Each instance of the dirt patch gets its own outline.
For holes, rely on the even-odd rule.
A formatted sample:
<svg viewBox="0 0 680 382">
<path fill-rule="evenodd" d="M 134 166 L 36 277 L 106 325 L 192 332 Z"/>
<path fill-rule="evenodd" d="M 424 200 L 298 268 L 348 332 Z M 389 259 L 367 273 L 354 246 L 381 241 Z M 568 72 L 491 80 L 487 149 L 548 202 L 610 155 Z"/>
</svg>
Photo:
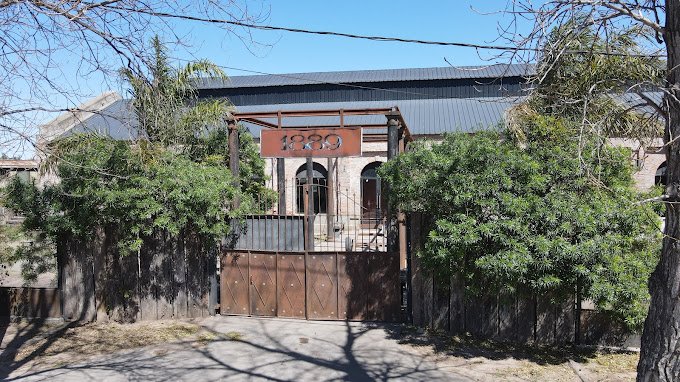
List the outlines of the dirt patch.
<svg viewBox="0 0 680 382">
<path fill-rule="evenodd" d="M 460 374 L 481 381 L 534 381 L 541 380 L 561 382 L 602 381 L 634 381 L 639 354 L 631 352 L 591 349 L 566 345 L 560 347 L 519 345 L 508 343 L 480 340 L 467 336 L 448 336 L 440 332 L 424 331 L 413 328 L 408 328 L 398 334 L 399 342 L 425 357 L 433 359 L 440 367 L 454 369 Z"/>
<path fill-rule="evenodd" d="M 186 321 L 168 320 L 127 324 L 108 323 L 104 324 L 98 323 L 72 327 L 65 325 L 39 325 L 26 323 L 14 324 L 9 327 L 3 339 L 2 354 L 0 365 L 11 370 L 23 367 L 39 368 L 61 366 L 84 360 L 93 356 L 142 347 L 167 343 L 187 342 L 195 346 L 204 346 L 214 340 L 240 340 L 240 333 L 216 333 L 208 331 L 197 323 Z"/>
<path fill-rule="evenodd" d="M 100 354 L 127 349 L 185 339 L 194 335 L 201 329 L 198 325 L 185 322 L 160 322 L 123 325 L 115 323 L 105 324 L 95 324 L 67 329 L 63 334 L 56 336 L 49 335 L 37 340 L 28 342 L 18 350 L 16 359 L 19 360 L 38 351 L 44 356 L 54 355 L 69 352 L 86 355 Z"/>
</svg>

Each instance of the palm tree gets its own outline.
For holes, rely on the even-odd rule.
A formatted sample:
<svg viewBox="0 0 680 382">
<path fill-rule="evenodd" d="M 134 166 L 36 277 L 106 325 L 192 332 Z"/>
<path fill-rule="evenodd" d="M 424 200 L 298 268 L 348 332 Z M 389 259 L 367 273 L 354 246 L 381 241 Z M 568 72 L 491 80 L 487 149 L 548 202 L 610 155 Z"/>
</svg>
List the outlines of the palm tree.
<svg viewBox="0 0 680 382">
<path fill-rule="evenodd" d="M 149 78 L 128 69 L 122 69 L 121 73 L 131 87 L 130 92 L 137 117 L 142 138 L 164 147 L 181 145 L 200 134 L 205 133 L 206 129 L 219 124 L 225 113 L 229 111 L 231 106 L 224 100 L 203 101 L 196 98 L 195 82 L 206 77 L 226 79 L 226 74 L 215 64 L 205 59 L 188 63 L 183 68 L 175 69 L 170 65 L 166 51 L 157 35 L 151 40 L 154 51 L 154 62 L 149 66 Z"/>
</svg>

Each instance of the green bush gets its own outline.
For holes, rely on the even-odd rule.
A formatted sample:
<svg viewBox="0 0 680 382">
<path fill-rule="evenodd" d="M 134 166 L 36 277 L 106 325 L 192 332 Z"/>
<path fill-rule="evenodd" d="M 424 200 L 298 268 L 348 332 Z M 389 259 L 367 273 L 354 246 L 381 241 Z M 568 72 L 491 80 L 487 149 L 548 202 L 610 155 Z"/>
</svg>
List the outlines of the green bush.
<svg viewBox="0 0 680 382">
<path fill-rule="evenodd" d="M 599 307 L 608 309 L 632 329 L 639 329 L 643 323 L 649 299 L 646 282 L 658 260 L 660 237 L 658 217 L 650 207 L 635 203 L 638 196 L 632 187 L 631 168 L 626 151 L 600 144 L 595 140 L 577 139 L 568 123 L 555 118 L 535 117 L 527 122 L 521 143 L 498 132 L 447 135 L 441 144 L 416 143 L 411 150 L 386 163 L 379 171 L 391 186 L 390 199 L 404 211 L 421 212 L 430 223 L 424 246 L 418 255 L 426 265 L 445 278 L 458 272 L 471 292 L 530 293 L 565 298 L 574 294 L 578 284 L 584 298 L 592 298 Z"/>
</svg>

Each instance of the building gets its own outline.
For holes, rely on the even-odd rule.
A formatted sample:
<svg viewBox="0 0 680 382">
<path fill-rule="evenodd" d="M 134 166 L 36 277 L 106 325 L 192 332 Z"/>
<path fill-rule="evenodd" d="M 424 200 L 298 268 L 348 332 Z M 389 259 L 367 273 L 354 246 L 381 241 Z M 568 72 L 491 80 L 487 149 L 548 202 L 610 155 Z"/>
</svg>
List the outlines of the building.
<svg viewBox="0 0 680 382">
<path fill-rule="evenodd" d="M 527 77 L 533 73 L 533 65 L 514 64 L 486 66 L 354 71 L 273 75 L 236 76 L 225 80 L 204 79 L 197 84 L 198 96 L 203 99 L 228 98 L 240 113 L 283 111 L 339 110 L 385 108 L 398 107 L 413 138 L 439 140 L 444 133 L 457 132 L 473 133 L 503 125 L 505 112 L 524 97 L 528 89 Z M 336 215 L 360 215 L 362 224 L 371 216 L 380 217 L 383 197 L 376 170 L 387 158 L 386 140 L 364 136 L 361 156 L 349 158 L 315 160 L 313 181 L 315 185 L 313 210 L 317 215 L 328 214 L 328 178 L 334 179 Z M 95 109 L 100 111 L 67 114 L 41 128 L 41 142 L 77 132 L 93 131 L 121 139 L 136 137 L 136 122 L 128 101 L 113 93 L 106 93 L 84 105 L 81 109 Z M 639 170 L 634 174 L 638 187 L 644 189 L 663 182 L 664 156 L 661 141 L 645 148 L 637 141 L 613 138 L 612 143 L 630 148 L 631 157 Z M 301 158 L 285 159 L 286 210 L 277 212 L 295 215 L 303 211 L 302 187 L 305 181 L 305 160 Z M 383 123 L 385 119 L 379 116 L 348 117 L 345 123 L 357 125 Z M 275 159 L 265 159 L 269 186 L 274 189 L 278 183 Z M 301 125 L 314 126 L 328 124 L 328 117 L 304 117 Z M 243 123 L 258 141 L 262 127 L 251 123 Z M 632 103 L 636 99 L 625 99 L 622 101 Z"/>
</svg>

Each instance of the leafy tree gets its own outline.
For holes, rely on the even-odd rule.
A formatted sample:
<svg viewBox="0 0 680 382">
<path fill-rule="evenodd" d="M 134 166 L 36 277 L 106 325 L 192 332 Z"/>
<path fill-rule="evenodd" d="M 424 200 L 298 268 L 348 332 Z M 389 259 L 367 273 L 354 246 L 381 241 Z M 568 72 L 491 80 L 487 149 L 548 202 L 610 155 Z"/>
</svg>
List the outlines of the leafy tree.
<svg viewBox="0 0 680 382">
<path fill-rule="evenodd" d="M 122 65 L 140 76 L 153 60 L 154 50 L 149 41 L 149 37 L 158 34 L 168 37 L 167 42 L 180 50 L 202 43 L 195 34 L 177 33 L 177 28 L 192 27 L 209 28 L 211 32 L 222 37 L 236 37 L 251 48 L 257 48 L 260 44 L 248 29 L 234 26 L 243 23 L 254 26 L 266 24 L 269 13 L 266 8 L 258 7 L 245 0 L 96 1 L 52 0 L 4 1 L 0 2 L 0 40 L 4 49 L 0 59 L 0 98 L 4 101 L 0 105 L 0 149 L 9 155 L 23 157 L 33 154 L 37 150 L 39 155 L 48 155 L 47 150 L 35 136 L 35 127 L 64 112 L 89 113 L 97 110 L 72 109 L 72 100 L 92 97 L 81 86 L 83 82 L 106 83 L 108 87 L 116 86 L 115 73 Z"/>
<path fill-rule="evenodd" d="M 56 242 L 65 234 L 85 239 L 100 227 L 115 228 L 122 254 L 139 252 L 145 239 L 159 232 L 167 233 L 171 236 L 192 235 L 200 237 L 207 247 L 217 244 L 222 237 L 230 232 L 233 219 L 268 206 L 259 204 L 260 194 L 264 193 L 264 161 L 256 156 L 256 146 L 245 130 L 241 131 L 240 163 L 242 170 L 237 179 L 229 172 L 227 136 L 222 119 L 230 108 L 224 101 L 197 101 L 192 82 L 204 75 L 224 77 L 220 69 L 206 61 L 191 63 L 177 71 L 170 66 L 163 47 L 155 37 L 156 61 L 150 66 L 148 79 L 123 69 L 122 74 L 130 81 L 132 101 L 139 123 L 140 136 L 134 141 L 121 141 L 93 134 L 74 135 L 53 142 L 47 165 L 59 175 L 60 181 L 40 189 L 33 184 L 14 180 L 6 191 L 8 206 L 25 215 L 24 228 L 28 231 L 42 232 Z M 237 208 L 232 203 L 236 198 L 241 202 Z"/>
<path fill-rule="evenodd" d="M 581 1 L 573 0 L 538 2 L 527 0 L 513 0 L 507 3 L 513 17 L 512 24 L 528 19 L 532 21 L 533 26 L 521 33 L 511 25 L 504 27 L 502 33 L 520 48 L 514 54 L 530 61 L 537 61 L 547 50 L 557 52 L 545 44 L 550 38 L 548 32 L 556 26 L 566 25 L 574 15 L 587 15 L 582 24 L 574 25 L 570 33 L 563 34 L 565 40 L 572 40 L 582 29 L 594 28 L 605 41 L 603 53 L 610 54 L 607 37 L 632 29 L 643 31 L 635 37 L 645 45 L 642 55 L 657 55 L 665 59 L 665 68 L 662 81 L 652 88 L 662 92 L 664 100 L 660 103 L 645 97 L 643 92 L 636 92 L 662 121 L 664 142 L 667 156 L 667 187 L 661 199 L 666 202 L 666 221 L 663 244 L 659 263 L 649 280 L 651 302 L 641 341 L 641 354 L 637 377 L 639 381 L 675 381 L 680 379 L 680 333 L 677 324 L 680 320 L 680 289 L 676 287 L 680 282 L 680 264 L 677 260 L 680 252 L 677 242 L 680 235 L 680 184 L 680 140 L 675 139 L 680 133 L 680 49 L 680 2 L 676 0 L 631 0 Z M 562 53 L 571 55 L 587 54 L 592 50 L 566 51 Z M 638 84 L 631 84 L 631 88 L 640 90 L 639 85 L 651 85 L 646 79 Z M 586 128 L 589 124 L 584 120 L 580 127 Z M 625 53 L 629 57 L 634 55 Z"/>
<path fill-rule="evenodd" d="M 585 150 L 583 158 L 577 157 L 578 141 L 573 135 L 573 128 L 567 121 L 538 116 L 529 122 L 526 140 L 520 143 L 498 132 L 448 135 L 441 144 L 417 144 L 413 149 L 382 166 L 379 172 L 391 185 L 391 199 L 405 211 L 423 213 L 431 222 L 424 248 L 418 255 L 430 268 L 447 277 L 458 271 L 471 292 L 528 293 L 551 295 L 557 299 L 574 293 L 578 285 L 584 298 L 592 298 L 601 307 L 609 309 L 632 329 L 639 329 L 644 319 L 649 298 L 645 283 L 657 261 L 658 221 L 648 206 L 635 206 L 636 194 L 632 189 L 631 169 L 626 152 L 606 146 L 595 157 L 592 150 Z M 599 178 L 595 179 L 581 172 L 582 160 L 598 170 Z M 597 142 L 590 141 L 586 147 L 595 147 Z"/>
<path fill-rule="evenodd" d="M 230 231 L 229 220 L 254 207 L 253 198 L 242 194 L 229 171 L 219 164 L 195 162 L 166 150 L 155 152 L 153 160 L 146 161 L 146 152 L 125 141 L 117 141 L 103 137 L 82 135 L 68 138 L 59 144 L 65 153 L 57 167 L 61 181 L 42 190 L 18 180 L 11 183 L 7 190 L 9 206 L 25 215 L 24 229 L 45 232 L 56 239 L 61 235 L 68 234 L 83 238 L 93 234 L 98 227 L 107 226 L 116 227 L 120 237 L 120 247 L 124 253 L 135 252 L 140 249 L 144 239 L 159 231 L 174 235 L 192 232 L 213 243 Z M 230 203 L 238 194 L 242 199 L 241 209 L 234 209 Z"/>
<path fill-rule="evenodd" d="M 543 54 L 536 65 L 536 73 L 530 77 L 531 89 L 527 100 L 514 110 L 513 117 L 519 131 L 514 131 L 521 140 L 524 115 L 538 114 L 568 119 L 574 122 L 573 128 L 579 130 L 579 136 L 586 135 L 600 137 L 603 141 L 612 137 L 636 138 L 643 143 L 661 136 L 663 127 L 658 115 L 646 111 L 644 102 L 630 102 L 630 94 L 648 98 L 646 92 L 654 90 L 663 80 L 665 62 L 658 57 L 644 55 L 638 36 L 646 32 L 644 28 L 634 27 L 610 33 L 606 38 L 598 34 L 597 28 L 593 26 L 576 28 L 580 25 L 587 25 L 586 15 L 579 15 L 557 27 L 548 35 Z M 583 54 L 567 54 L 574 51 L 581 51 Z"/>
</svg>

